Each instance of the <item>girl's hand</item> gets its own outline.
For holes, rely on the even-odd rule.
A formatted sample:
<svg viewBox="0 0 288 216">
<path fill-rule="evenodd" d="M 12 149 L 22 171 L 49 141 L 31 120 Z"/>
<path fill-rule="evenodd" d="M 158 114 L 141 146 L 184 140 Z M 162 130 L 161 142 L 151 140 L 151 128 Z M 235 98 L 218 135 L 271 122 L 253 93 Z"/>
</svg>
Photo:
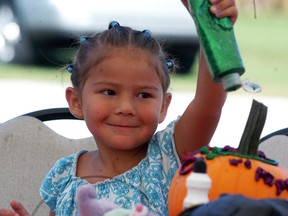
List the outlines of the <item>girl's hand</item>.
<svg viewBox="0 0 288 216">
<path fill-rule="evenodd" d="M 210 11 L 213 14 L 217 17 L 220 18 L 225 17 L 229 17 L 231 21 L 234 24 L 236 22 L 238 15 L 238 11 L 236 5 L 235 0 L 209 0 L 211 4 Z M 181 0 L 183 4 L 187 9 L 189 12 L 188 0 Z"/>
<path fill-rule="evenodd" d="M 0 208 L 0 216 L 18 216 L 20 215 L 16 213 L 12 210 L 2 208 L 1 210 Z"/>
<path fill-rule="evenodd" d="M 17 200 L 12 200 L 10 203 L 10 205 L 13 210 L 5 209 L 0 209 L 0 216 L 30 216 L 30 215 L 21 203 L 16 201 Z"/>
</svg>

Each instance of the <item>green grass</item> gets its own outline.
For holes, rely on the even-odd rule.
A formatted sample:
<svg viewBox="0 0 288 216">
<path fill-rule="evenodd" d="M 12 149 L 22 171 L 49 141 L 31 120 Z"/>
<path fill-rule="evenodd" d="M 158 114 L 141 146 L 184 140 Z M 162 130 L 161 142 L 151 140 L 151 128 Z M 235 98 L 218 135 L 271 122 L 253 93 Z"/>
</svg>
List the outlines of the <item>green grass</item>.
<svg viewBox="0 0 288 216">
<path fill-rule="evenodd" d="M 246 14 L 240 10 L 239 18 L 235 26 L 235 33 L 239 48 L 242 56 L 246 71 L 242 78 L 243 79 L 247 78 L 261 85 L 263 89 L 262 94 L 268 95 L 288 97 L 288 90 L 287 86 L 288 80 L 288 30 L 287 26 L 288 20 L 288 14 L 272 12 L 257 12 L 257 17 L 255 20 L 253 12 L 247 13 Z M 59 81 L 68 80 L 69 73 L 67 73 L 59 67 L 44 67 L 28 66 L 6 65 L 0 65 L 0 79 L 6 78 L 13 79 L 34 79 L 54 81 Z M 172 90 L 190 91 L 194 91 L 196 86 L 197 64 L 191 69 L 193 72 L 186 75 L 172 75 Z"/>
<path fill-rule="evenodd" d="M 235 27 L 235 31 L 239 47 L 242 54 L 243 60 L 246 68 L 246 72 L 243 76 L 261 84 L 263 88 L 263 93 L 271 95 L 288 96 L 288 90 L 287 86 L 288 80 L 288 31 L 287 27 L 288 19 L 288 13 L 273 13 L 259 12 L 256 19 L 250 14 L 241 16 L 240 13 L 239 21 Z"/>
<path fill-rule="evenodd" d="M 60 67 L 43 67 L 31 65 L 13 65 L 8 64 L 4 65 L 0 65 L 0 79 L 21 79 L 38 80 L 49 81 L 54 82 L 63 81 L 68 81 L 69 79 L 69 73 L 64 69 Z"/>
</svg>

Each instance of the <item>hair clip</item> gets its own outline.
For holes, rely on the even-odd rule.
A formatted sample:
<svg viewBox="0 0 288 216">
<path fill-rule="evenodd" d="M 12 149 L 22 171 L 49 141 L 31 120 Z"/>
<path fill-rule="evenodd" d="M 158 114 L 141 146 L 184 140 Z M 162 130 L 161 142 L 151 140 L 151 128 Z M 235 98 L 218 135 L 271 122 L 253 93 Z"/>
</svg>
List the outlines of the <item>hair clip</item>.
<svg viewBox="0 0 288 216">
<path fill-rule="evenodd" d="M 117 21 L 114 21 L 110 22 L 108 29 L 110 29 L 116 26 L 120 26 L 120 25 Z"/>
<path fill-rule="evenodd" d="M 166 60 L 166 65 L 169 70 L 173 68 L 174 64 L 173 60 Z"/>
<path fill-rule="evenodd" d="M 68 65 L 66 68 L 66 70 L 70 73 L 74 72 L 73 71 L 73 66 L 72 65 Z"/>
<path fill-rule="evenodd" d="M 90 38 L 88 37 L 84 36 L 80 36 L 79 41 L 81 43 L 85 42 Z"/>
<path fill-rule="evenodd" d="M 152 36 L 152 32 L 149 30 L 143 30 L 142 33 L 146 36 L 150 36 L 148 37 Z"/>
</svg>

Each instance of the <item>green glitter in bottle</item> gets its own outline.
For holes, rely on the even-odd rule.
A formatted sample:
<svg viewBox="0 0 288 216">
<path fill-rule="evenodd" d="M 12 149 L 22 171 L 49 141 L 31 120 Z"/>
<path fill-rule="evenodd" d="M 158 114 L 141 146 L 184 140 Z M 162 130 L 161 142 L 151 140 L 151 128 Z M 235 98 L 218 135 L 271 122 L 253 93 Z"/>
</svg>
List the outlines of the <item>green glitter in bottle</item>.
<svg viewBox="0 0 288 216">
<path fill-rule="evenodd" d="M 226 92 L 227 91 L 232 91 L 236 90 L 242 86 L 242 82 L 240 77 L 245 71 L 235 37 L 232 23 L 231 22 L 228 17 L 222 18 L 218 18 L 210 13 L 209 9 L 211 5 L 208 0 L 188 0 L 189 8 L 195 23 L 200 43 L 203 49 L 212 77 L 213 81 L 217 82 L 221 82 Z"/>
</svg>

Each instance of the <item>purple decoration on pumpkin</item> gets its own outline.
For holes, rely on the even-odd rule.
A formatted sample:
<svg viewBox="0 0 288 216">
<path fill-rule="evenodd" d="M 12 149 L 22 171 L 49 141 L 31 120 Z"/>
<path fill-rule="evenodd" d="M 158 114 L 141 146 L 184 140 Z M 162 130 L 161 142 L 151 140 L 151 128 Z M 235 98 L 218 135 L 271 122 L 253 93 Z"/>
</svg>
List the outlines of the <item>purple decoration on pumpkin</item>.
<svg viewBox="0 0 288 216">
<path fill-rule="evenodd" d="M 228 146 L 224 146 L 221 151 L 224 152 L 231 152 L 238 153 L 240 152 L 236 149 L 232 147 L 227 145 Z"/>
<path fill-rule="evenodd" d="M 256 171 L 256 181 L 259 181 L 260 178 L 263 178 L 265 184 L 270 185 L 268 186 L 272 186 L 274 181 L 274 176 L 270 173 L 264 170 L 260 167 L 258 167 Z"/>
<path fill-rule="evenodd" d="M 194 156 L 191 157 L 188 157 L 182 164 L 181 169 L 180 167 L 179 174 L 181 175 L 185 175 L 189 173 L 189 172 L 193 170 L 193 165 L 190 164 L 194 164 L 192 163 L 196 162 L 197 159 L 200 159 Z M 190 167 L 186 169 L 187 165 L 188 166 L 191 165 Z"/>
<path fill-rule="evenodd" d="M 230 159 L 229 160 L 230 165 L 236 166 L 240 163 L 242 163 L 242 159 L 232 159 L 234 158 Z"/>
<path fill-rule="evenodd" d="M 258 157 L 265 159 L 268 159 L 263 151 L 258 151 Z"/>
<path fill-rule="evenodd" d="M 288 190 L 288 179 L 287 179 L 284 181 L 285 185 L 285 189 Z"/>
<path fill-rule="evenodd" d="M 255 178 L 257 182 L 258 180 L 259 182 L 260 178 L 262 178 L 264 170 L 260 167 L 258 167 L 256 171 L 256 175 Z"/>
<path fill-rule="evenodd" d="M 275 183 L 277 189 L 276 194 L 279 195 L 280 195 L 282 191 L 286 189 L 285 182 L 283 179 L 277 179 L 276 178 Z"/>
<path fill-rule="evenodd" d="M 268 186 L 272 186 L 274 181 L 274 177 L 271 173 L 267 172 L 266 173 L 265 177 L 264 175 L 264 180 L 265 184 L 270 185 Z"/>
<path fill-rule="evenodd" d="M 251 160 L 247 159 L 246 159 L 244 163 L 244 165 L 247 169 L 251 169 L 252 165 Z"/>
</svg>

